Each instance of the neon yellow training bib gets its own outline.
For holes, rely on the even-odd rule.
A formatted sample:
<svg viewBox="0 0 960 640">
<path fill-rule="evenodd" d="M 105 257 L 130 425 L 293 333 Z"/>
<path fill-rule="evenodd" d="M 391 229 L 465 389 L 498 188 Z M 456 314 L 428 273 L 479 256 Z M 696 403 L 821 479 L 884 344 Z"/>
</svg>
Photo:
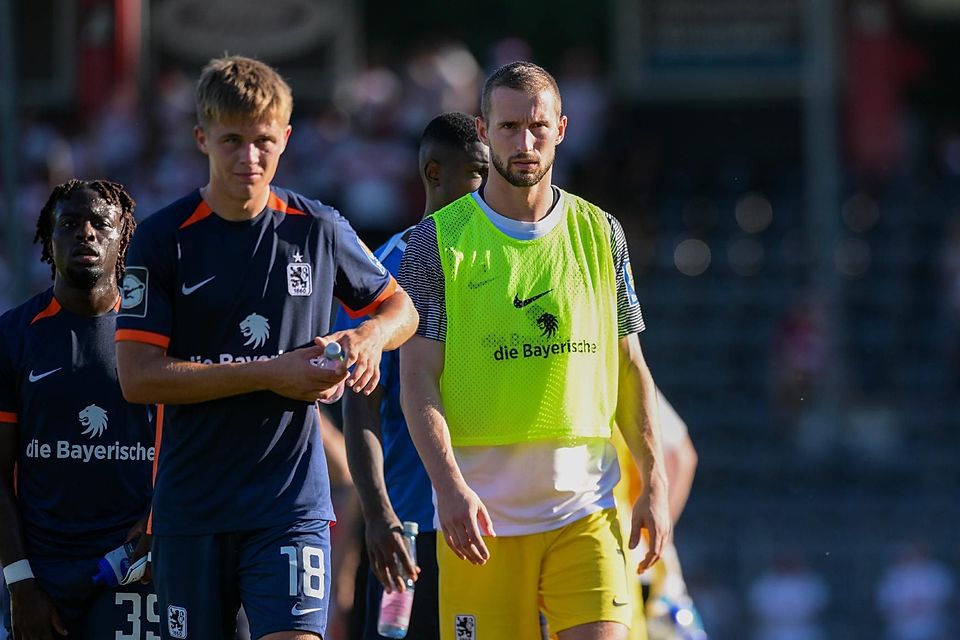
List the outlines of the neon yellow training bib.
<svg viewBox="0 0 960 640">
<path fill-rule="evenodd" d="M 533 240 L 515 240 L 497 229 L 469 194 L 433 214 L 444 275 L 447 322 L 444 369 L 440 381 L 441 397 L 454 446 L 507 444 L 552 439 L 575 441 L 583 438 L 610 437 L 617 402 L 618 370 L 617 292 L 609 222 L 600 208 L 562 191 L 562 210 L 552 213 L 565 218 L 544 236 Z"/>
</svg>

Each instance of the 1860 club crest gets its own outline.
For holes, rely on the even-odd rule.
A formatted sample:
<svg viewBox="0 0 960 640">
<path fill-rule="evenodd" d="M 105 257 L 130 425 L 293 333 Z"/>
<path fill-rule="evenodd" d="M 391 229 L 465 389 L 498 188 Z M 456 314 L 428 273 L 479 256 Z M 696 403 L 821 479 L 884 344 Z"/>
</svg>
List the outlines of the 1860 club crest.
<svg viewBox="0 0 960 640">
<path fill-rule="evenodd" d="M 288 294 L 292 296 L 310 296 L 312 293 L 312 269 L 310 264 L 302 262 L 303 257 L 298 249 L 293 255 L 294 262 L 287 264 L 286 270 Z"/>
</svg>

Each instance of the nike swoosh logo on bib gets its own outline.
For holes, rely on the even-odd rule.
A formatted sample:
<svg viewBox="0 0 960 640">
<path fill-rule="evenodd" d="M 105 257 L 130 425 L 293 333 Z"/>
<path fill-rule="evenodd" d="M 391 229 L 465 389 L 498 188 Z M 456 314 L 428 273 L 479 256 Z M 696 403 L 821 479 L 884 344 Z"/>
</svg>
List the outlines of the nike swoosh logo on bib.
<svg viewBox="0 0 960 640">
<path fill-rule="evenodd" d="M 514 306 L 519 309 L 524 307 L 539 299 L 546 295 L 552 291 L 551 289 L 521 301 L 515 293 Z"/>
<path fill-rule="evenodd" d="M 472 281 L 468 282 L 468 289 L 475 289 L 480 287 L 498 278 L 498 276 L 494 276 L 482 280 L 476 281 Z"/>
<path fill-rule="evenodd" d="M 28 380 L 32 383 L 40 380 L 61 370 L 62 366 L 57 368 L 40 374 L 35 375 L 32 370 L 30 372 L 28 376 Z"/>
<path fill-rule="evenodd" d="M 184 283 L 181 290 L 183 295 L 188 296 L 196 291 L 213 280 L 217 276 L 213 276 L 192 286 L 188 286 Z"/>
</svg>

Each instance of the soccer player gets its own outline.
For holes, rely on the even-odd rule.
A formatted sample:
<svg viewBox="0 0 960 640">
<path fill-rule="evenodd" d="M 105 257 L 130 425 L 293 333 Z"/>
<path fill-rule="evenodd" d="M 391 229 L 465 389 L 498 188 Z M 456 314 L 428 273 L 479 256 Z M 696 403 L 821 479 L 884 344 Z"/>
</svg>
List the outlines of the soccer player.
<svg viewBox="0 0 960 640">
<path fill-rule="evenodd" d="M 495 168 L 482 190 L 459 199 L 421 222 L 410 236 L 400 274 L 421 316 L 417 334 L 401 350 L 401 401 L 410 432 L 431 479 L 444 543 L 438 543 L 441 637 L 447 640 L 474 640 L 479 637 L 539 637 L 538 605 L 561 640 L 624 639 L 632 617 L 626 565 L 612 492 L 620 474 L 610 437 L 614 420 L 625 433 L 645 486 L 634 508 L 630 547 L 635 547 L 645 529 L 651 545 L 639 568 L 644 569 L 658 559 L 671 528 L 656 412 L 655 388 L 636 335 L 644 328 L 622 229 L 616 220 L 592 204 L 552 185 L 552 163 L 567 126 L 556 82 L 543 68 L 519 61 L 500 68 L 485 83 L 477 129 Z"/>
<path fill-rule="evenodd" d="M 330 590 L 329 524 L 334 518 L 315 402 L 330 399 L 342 380 L 355 392 L 371 392 L 377 384 L 381 351 L 398 347 L 414 330 L 418 319 L 410 300 L 335 209 L 270 184 L 291 132 L 292 93 L 273 68 L 250 58 L 234 56 L 210 60 L 197 83 L 195 143 L 209 160 L 209 183 L 145 219 L 133 244 L 124 285 L 125 298 L 116 334 L 120 380 L 128 400 L 164 404 L 164 422 L 158 432 L 158 459 L 152 517 L 154 578 L 161 608 L 163 638 L 232 638 L 238 606 L 243 604 L 253 639 L 302 640 L 324 637 Z M 371 317 L 357 328 L 322 337 L 329 329 L 334 296 L 353 314 Z M 318 367 L 326 343 L 338 341 L 347 358 L 333 368 Z"/>
<path fill-rule="evenodd" d="M 366 525 L 366 544 L 369 560 L 364 631 L 364 640 L 379 640 L 377 621 L 383 589 L 402 590 L 404 586 L 399 567 L 409 575 L 417 575 L 414 563 L 407 553 L 401 533 L 403 520 L 418 523 L 417 554 L 419 571 L 408 636 L 420 640 L 439 640 L 437 585 L 436 542 L 430 481 L 409 436 L 400 406 L 399 358 L 388 352 L 381 362 L 380 383 L 371 395 L 347 395 L 343 402 L 344 430 L 351 473 L 358 491 Z M 488 161 L 487 147 L 478 139 L 473 117 L 454 111 L 437 116 L 424 128 L 419 147 L 420 174 L 426 195 L 425 216 L 466 194 L 477 190 L 487 175 Z M 411 227 L 393 236 L 374 253 L 391 273 L 397 274 L 407 241 L 412 231 Z M 345 315 L 341 314 L 337 325 L 351 326 Z"/>
<path fill-rule="evenodd" d="M 142 630 L 158 633 L 156 599 L 145 586 L 136 583 L 119 587 L 93 583 L 100 558 L 127 542 L 139 542 L 150 507 L 154 453 L 152 408 L 125 402 L 118 383 L 113 339 L 126 251 L 135 227 L 134 201 L 121 185 L 103 180 L 71 180 L 54 188 L 38 218 L 36 240 L 42 247 L 42 261 L 52 264 L 53 286 L 0 317 L 0 523 L 0 558 L 11 604 L 0 612 L 4 625 L 19 640 L 43 640 L 68 633 L 73 638 L 97 640 L 116 637 L 143 639 Z"/>
<path fill-rule="evenodd" d="M 634 622 L 629 635 L 630 640 L 668 640 L 681 631 L 692 634 L 699 620 L 694 614 L 686 621 L 687 626 L 679 627 L 677 621 L 670 620 L 664 609 L 669 606 L 684 607 L 696 612 L 687 591 L 675 546 L 672 540 L 665 545 L 659 562 L 647 569 L 634 584 L 644 606 L 634 609 Z M 668 498 L 672 523 L 675 525 L 683 511 L 691 490 L 698 461 L 698 455 L 690 438 L 687 425 L 658 388 L 657 393 L 664 462 L 668 481 Z M 623 532 L 629 532 L 631 505 L 642 490 L 642 481 L 633 466 L 620 457 L 621 480 L 614 491 Z M 619 457 L 628 454 L 629 450 L 618 430 L 613 436 Z M 642 542 L 627 556 L 639 561 L 647 548 Z"/>
</svg>

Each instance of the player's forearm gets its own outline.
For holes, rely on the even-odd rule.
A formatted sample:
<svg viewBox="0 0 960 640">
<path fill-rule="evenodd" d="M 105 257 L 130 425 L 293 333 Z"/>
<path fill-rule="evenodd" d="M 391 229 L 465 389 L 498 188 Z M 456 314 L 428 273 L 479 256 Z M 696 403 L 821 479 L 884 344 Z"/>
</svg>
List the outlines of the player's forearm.
<svg viewBox="0 0 960 640">
<path fill-rule="evenodd" d="M 148 354 L 125 343 L 117 343 L 118 376 L 125 399 L 129 402 L 144 404 L 152 403 L 165 404 L 189 404 L 203 402 L 266 389 L 266 368 L 271 364 L 267 361 L 221 364 L 203 364 L 184 361 L 161 354 Z"/>
<path fill-rule="evenodd" d="M 652 490 L 665 491 L 668 485 L 661 444 L 658 418 L 656 388 L 649 370 L 640 351 L 638 338 L 635 334 L 620 339 L 619 385 L 616 420 L 638 468 L 646 493 Z"/>
<path fill-rule="evenodd" d="M 25 559 L 26 555 L 21 536 L 21 524 L 19 512 L 11 483 L 4 479 L 0 484 L 0 522 L 4 522 L 0 529 L 0 564 L 7 566 L 17 561 Z"/>
<path fill-rule="evenodd" d="M 409 339 L 415 332 L 419 321 L 419 316 L 407 293 L 398 284 L 396 292 L 385 300 L 370 317 L 370 319 L 361 324 L 357 331 L 364 332 L 379 332 L 383 350 L 387 351 L 397 349 Z"/>
<path fill-rule="evenodd" d="M 345 394 L 343 401 L 344 435 L 348 465 L 360 500 L 361 510 L 366 521 L 370 522 L 374 519 L 384 519 L 394 516 L 393 508 L 389 498 L 384 477 L 384 461 L 381 434 L 379 404 L 383 394 L 382 387 L 378 387 L 370 396 L 355 394 Z"/>
<path fill-rule="evenodd" d="M 401 404 L 410 435 L 427 472 L 436 491 L 440 493 L 465 482 L 454 456 L 449 430 L 447 426 L 440 399 L 439 384 L 413 371 L 413 375 L 403 375 L 401 386 Z M 406 367 L 401 358 L 401 369 Z"/>
<path fill-rule="evenodd" d="M 321 436 L 328 468 L 331 485 L 347 487 L 353 486 L 353 481 L 347 458 L 344 436 L 323 410 L 316 406 L 320 426 Z"/>
<path fill-rule="evenodd" d="M 14 469 L 17 456 L 17 424 L 0 424 L 0 520 L 3 524 L 0 528 L 0 564 L 7 566 L 26 557 L 21 535 L 21 524 L 19 510 L 14 491 Z"/>
</svg>

